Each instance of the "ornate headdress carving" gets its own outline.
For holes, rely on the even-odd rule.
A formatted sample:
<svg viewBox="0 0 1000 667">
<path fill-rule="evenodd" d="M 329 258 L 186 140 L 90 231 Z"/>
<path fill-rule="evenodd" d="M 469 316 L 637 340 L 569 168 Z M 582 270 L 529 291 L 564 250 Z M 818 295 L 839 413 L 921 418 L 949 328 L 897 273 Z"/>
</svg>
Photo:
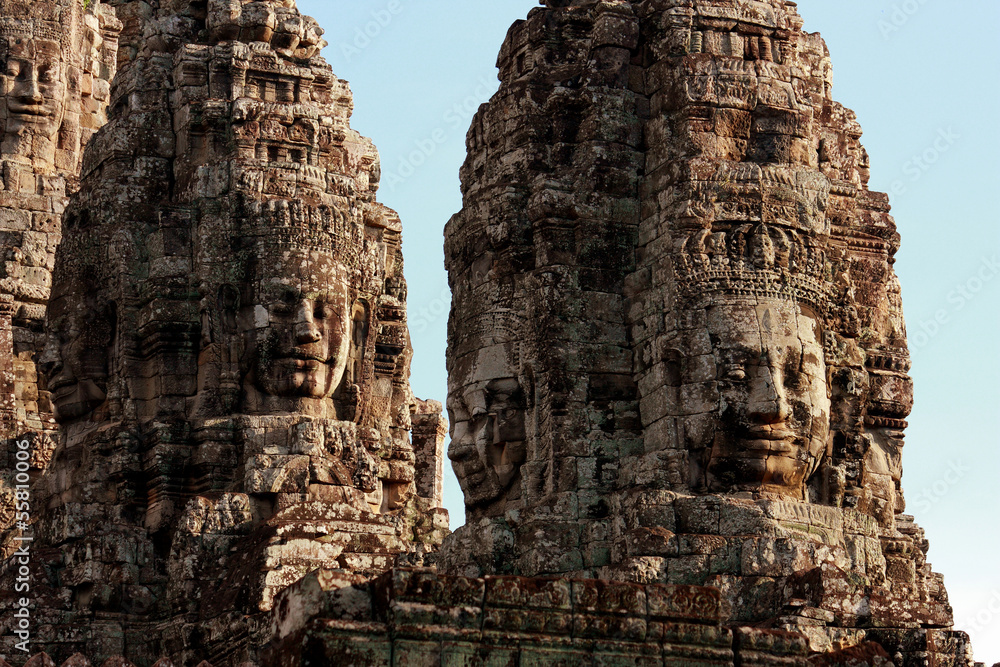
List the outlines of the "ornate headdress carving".
<svg viewBox="0 0 1000 667">
<path fill-rule="evenodd" d="M 834 292 L 828 280 L 829 264 L 826 253 L 816 240 L 804 236 L 800 232 L 766 224 L 743 224 L 726 231 L 698 230 L 687 237 L 675 262 L 675 271 L 681 296 L 690 299 L 721 292 L 733 296 L 760 296 L 795 300 L 809 304 L 821 312 L 827 312 L 834 301 Z"/>
<path fill-rule="evenodd" d="M 58 43 L 65 49 L 75 47 L 74 40 L 79 37 L 78 33 L 83 6 L 82 2 L 71 0 L 63 0 L 44 2 L 17 0 L 7 0 L 3 5 L 4 15 L 0 20 L 0 37 L 20 39 L 41 39 Z M 39 16 L 39 7 L 42 3 L 50 6 L 43 16 Z M 76 56 L 76 53 L 67 53 L 66 56 Z"/>
</svg>

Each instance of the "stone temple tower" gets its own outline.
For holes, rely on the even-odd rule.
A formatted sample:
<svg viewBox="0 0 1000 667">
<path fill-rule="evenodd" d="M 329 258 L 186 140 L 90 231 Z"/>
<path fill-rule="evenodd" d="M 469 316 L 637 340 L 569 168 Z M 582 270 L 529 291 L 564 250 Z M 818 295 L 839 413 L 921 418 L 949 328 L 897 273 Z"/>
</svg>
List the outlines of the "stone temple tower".
<svg viewBox="0 0 1000 667">
<path fill-rule="evenodd" d="M 276 607 L 276 641 L 264 664 L 285 666 L 360 660 L 361 664 L 632 665 L 923 665 L 974 666 L 968 636 L 955 630 L 943 580 L 926 561 L 928 542 L 904 506 L 900 457 L 913 396 L 899 286 L 892 264 L 900 242 L 886 196 L 867 189 L 869 162 L 854 115 L 832 99 L 830 54 L 819 35 L 805 33 L 794 2 L 783 0 L 547 0 L 511 28 L 499 54 L 500 90 L 477 114 L 468 133 L 468 157 L 461 171 L 463 207 L 445 229 L 445 254 L 453 295 L 448 352 L 451 459 L 465 495 L 468 523 L 446 539 L 433 569 L 397 569 L 369 585 L 340 591 L 317 575 L 283 592 Z"/>
<path fill-rule="evenodd" d="M 449 453 L 465 493 L 469 523 L 448 540 L 440 563 L 443 571 L 465 575 L 573 576 L 648 584 L 694 584 L 718 590 L 731 607 L 725 623 L 736 630 L 735 648 L 754 644 L 749 626 L 803 634 L 810 655 L 854 646 L 909 662 L 926 653 L 947 661 L 967 659 L 967 638 L 955 631 L 941 576 L 931 571 L 923 532 L 904 511 L 900 459 L 912 391 L 899 285 L 892 266 L 900 243 L 885 195 L 868 190 L 868 159 L 854 115 L 832 99 L 830 55 L 819 35 L 805 33 L 794 2 L 737 0 L 547 1 L 510 30 L 499 57 L 501 89 L 473 120 L 462 178 L 464 206 L 446 228 L 446 261 L 454 296 L 449 335 L 449 407 L 453 439 Z"/>
<path fill-rule="evenodd" d="M 54 446 L 52 412 L 44 379 L 39 377 L 36 364 L 44 346 L 43 322 L 50 289 L 55 250 L 61 236 L 61 216 L 69 195 L 76 190 L 83 147 L 105 120 L 111 78 L 115 73 L 119 23 L 106 3 L 77 0 L 5 0 L 0 3 L 0 56 L 2 60 L 0 99 L 0 444 L 24 437 L 33 440 L 32 470 L 44 468 Z M 0 487 L 0 532 L 12 524 L 14 501 L 7 474 L 14 469 L 13 449 L 0 447 L 4 483 Z"/>
<path fill-rule="evenodd" d="M 118 654 L 144 666 L 165 655 L 183 665 L 207 659 L 217 667 L 250 661 L 269 633 L 268 611 L 277 592 L 318 567 L 338 568 L 347 579 L 380 573 L 400 559 L 417 564 L 439 544 L 449 525 L 441 503 L 441 406 L 416 400 L 409 387 L 409 346 L 399 216 L 376 201 L 380 167 L 374 144 L 350 128 L 352 93 L 320 56 L 322 30 L 289 1 L 119 3 L 116 9 L 123 26 L 117 76 L 111 89 L 109 119 L 85 151 L 80 184 L 63 217 L 64 238 L 56 257 L 47 323 L 48 342 L 41 361 L 61 435 L 51 463 L 35 488 L 34 645 L 61 661 L 78 651 L 98 663 Z"/>
</svg>

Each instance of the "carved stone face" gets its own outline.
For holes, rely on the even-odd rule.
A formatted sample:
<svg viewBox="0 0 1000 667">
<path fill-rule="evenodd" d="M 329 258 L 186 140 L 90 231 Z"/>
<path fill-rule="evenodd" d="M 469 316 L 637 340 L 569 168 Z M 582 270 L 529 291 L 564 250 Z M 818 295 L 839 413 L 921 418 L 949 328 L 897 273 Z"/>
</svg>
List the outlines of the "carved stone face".
<svg viewBox="0 0 1000 667">
<path fill-rule="evenodd" d="M 252 354 L 252 375 L 255 386 L 265 395 L 284 398 L 325 399 L 330 397 L 341 383 L 347 364 L 350 340 L 350 320 L 348 291 L 343 267 L 331 256 L 321 252 L 293 251 L 263 264 L 263 271 L 257 282 L 257 292 L 252 315 L 255 333 Z"/>
<path fill-rule="evenodd" d="M 9 39 L 6 45 L 6 57 L 2 70 L 3 100 L 6 110 L 6 122 L 5 141 L 30 134 L 48 138 L 54 137 L 62 122 L 67 91 L 67 86 L 60 44 L 52 41 L 36 39 Z M 13 147 L 5 145 L 5 151 Z"/>
<path fill-rule="evenodd" d="M 95 314 L 93 310 L 76 308 L 68 298 L 56 298 L 49 303 L 48 314 L 50 335 L 40 360 L 40 369 L 47 379 L 47 385 L 56 418 L 60 423 L 69 422 L 90 414 L 105 402 L 107 395 L 109 348 L 114 335 L 114 318 Z"/>
<path fill-rule="evenodd" d="M 449 401 L 449 413 L 453 426 L 452 441 L 448 452 L 466 499 L 466 504 L 471 506 L 485 503 L 500 496 L 516 481 L 526 454 L 525 446 L 526 434 L 525 426 L 526 406 L 525 394 L 516 378 L 491 380 L 484 389 L 467 392 L 463 399 Z"/>
<path fill-rule="evenodd" d="M 708 309 L 708 324 L 713 345 L 721 399 L 719 416 L 708 467 L 710 487 L 714 490 L 760 490 L 802 498 L 806 481 L 815 471 L 826 450 L 829 432 L 830 402 L 820 324 L 814 316 L 793 302 L 761 299 L 757 304 L 747 303 L 714 306 Z"/>
</svg>

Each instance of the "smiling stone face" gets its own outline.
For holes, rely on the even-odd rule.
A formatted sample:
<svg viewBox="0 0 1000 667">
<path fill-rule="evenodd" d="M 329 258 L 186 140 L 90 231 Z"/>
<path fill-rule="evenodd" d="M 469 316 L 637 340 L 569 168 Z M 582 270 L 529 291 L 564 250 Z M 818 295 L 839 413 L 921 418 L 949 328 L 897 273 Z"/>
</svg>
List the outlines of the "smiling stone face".
<svg viewBox="0 0 1000 667">
<path fill-rule="evenodd" d="M 67 91 L 62 49 L 58 43 L 44 39 L 7 38 L 3 47 L 4 61 L 0 70 L 6 119 L 4 153 L 30 151 L 33 147 L 26 135 L 31 135 L 50 139 L 56 134 L 63 120 Z"/>
<path fill-rule="evenodd" d="M 766 491 L 803 499 L 805 483 L 816 470 L 826 450 L 830 423 L 830 405 L 820 324 L 812 314 L 790 301 L 761 299 L 757 302 L 714 306 L 708 309 L 708 324 L 714 350 L 721 401 L 708 467 L 709 487 L 719 491 L 739 490 Z"/>
<path fill-rule="evenodd" d="M 282 399 L 324 400 L 331 397 L 340 384 L 346 368 L 350 339 L 350 323 L 348 297 L 343 268 L 332 256 L 316 251 L 293 251 L 262 265 L 256 285 L 256 297 L 249 315 L 252 319 L 251 377 L 253 386 L 261 395 Z"/>
</svg>

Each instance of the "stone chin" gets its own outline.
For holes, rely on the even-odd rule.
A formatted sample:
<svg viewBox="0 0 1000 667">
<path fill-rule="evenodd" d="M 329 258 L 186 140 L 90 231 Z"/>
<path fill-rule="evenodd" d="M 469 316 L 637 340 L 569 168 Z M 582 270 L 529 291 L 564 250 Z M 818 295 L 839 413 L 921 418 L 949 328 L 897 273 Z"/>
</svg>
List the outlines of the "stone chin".
<svg viewBox="0 0 1000 667">
<path fill-rule="evenodd" d="M 481 505 L 498 497 L 503 491 L 495 475 L 492 475 L 482 461 L 480 456 L 475 447 L 458 446 L 449 448 L 448 456 L 451 460 L 464 495 L 466 505 L 471 506 Z"/>
<path fill-rule="evenodd" d="M 51 400 L 56 420 L 61 423 L 75 420 L 90 414 L 104 403 L 106 399 L 106 392 L 100 387 L 96 381 L 90 379 L 54 385 L 50 390 Z"/>
</svg>

